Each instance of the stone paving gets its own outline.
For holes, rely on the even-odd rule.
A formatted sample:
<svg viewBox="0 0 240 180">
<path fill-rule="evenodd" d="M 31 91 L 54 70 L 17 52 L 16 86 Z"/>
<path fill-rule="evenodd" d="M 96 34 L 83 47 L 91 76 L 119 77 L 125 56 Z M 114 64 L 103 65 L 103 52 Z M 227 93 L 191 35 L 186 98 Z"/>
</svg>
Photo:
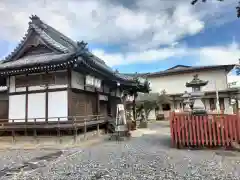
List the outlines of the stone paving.
<svg viewBox="0 0 240 180">
<path fill-rule="evenodd" d="M 170 148 L 169 126 L 165 123 L 152 123 L 149 129 L 135 131 L 131 140 L 117 142 L 113 141 L 107 141 L 90 147 L 78 148 L 73 148 L 63 152 L 59 157 L 56 157 L 50 161 L 43 161 L 39 167 L 24 171 L 19 172 L 14 176 L 2 176 L 0 179 L 10 179 L 10 177 L 14 179 L 49 179 L 53 180 L 62 179 L 102 180 L 107 179 L 111 180 L 118 179 L 130 180 L 139 179 L 139 180 L 150 179 L 158 180 L 163 179 L 169 180 L 176 179 L 183 180 L 181 179 L 198 180 L 202 179 L 209 180 L 215 179 L 218 180 L 223 179 L 229 180 L 240 179 L 240 153 L 236 152 L 228 152 L 220 150 L 181 150 Z"/>
</svg>

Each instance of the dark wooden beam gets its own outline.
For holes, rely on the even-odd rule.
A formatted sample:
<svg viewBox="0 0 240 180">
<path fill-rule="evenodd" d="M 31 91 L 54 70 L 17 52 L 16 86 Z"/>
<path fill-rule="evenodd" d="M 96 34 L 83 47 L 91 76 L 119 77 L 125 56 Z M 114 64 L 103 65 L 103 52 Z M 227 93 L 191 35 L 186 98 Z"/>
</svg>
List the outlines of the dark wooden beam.
<svg viewBox="0 0 240 180">
<path fill-rule="evenodd" d="M 71 91 L 72 83 L 71 85 L 72 75 L 70 67 L 67 72 L 68 86 L 67 90 L 68 96 L 68 116 L 74 115 L 71 113 L 72 96 Z"/>
<path fill-rule="evenodd" d="M 63 88 L 58 88 L 48 89 L 48 92 L 52 92 L 65 91 L 69 88 L 65 87 Z M 47 87 L 46 89 L 38 90 L 28 91 L 28 94 L 39 93 L 47 92 L 46 91 Z M 8 94 L 10 95 L 19 95 L 27 93 L 25 91 L 23 92 L 12 92 Z"/>
<path fill-rule="evenodd" d="M 28 118 L 28 83 L 26 87 L 26 92 L 23 93 L 27 94 L 25 96 L 25 102 L 26 100 L 25 104 L 26 102 L 25 107 L 25 122 L 27 122 Z M 15 87 L 16 85 L 16 78 L 15 80 Z M 28 76 L 28 74 L 25 75 Z"/>
<path fill-rule="evenodd" d="M 101 114 L 100 113 L 100 105 L 99 92 L 97 92 L 96 95 L 96 100 L 97 98 L 96 103 L 97 115 Z"/>
</svg>

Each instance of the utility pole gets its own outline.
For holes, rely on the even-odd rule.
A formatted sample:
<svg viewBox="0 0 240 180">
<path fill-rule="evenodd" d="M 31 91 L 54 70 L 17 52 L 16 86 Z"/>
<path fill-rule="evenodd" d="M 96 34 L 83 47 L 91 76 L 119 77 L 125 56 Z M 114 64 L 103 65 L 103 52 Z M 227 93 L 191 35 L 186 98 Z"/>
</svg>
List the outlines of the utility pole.
<svg viewBox="0 0 240 180">
<path fill-rule="evenodd" d="M 215 79 L 215 84 L 216 98 L 216 107 L 217 113 L 220 113 L 220 109 L 219 100 L 219 96 L 217 86 L 216 80 Z"/>
</svg>

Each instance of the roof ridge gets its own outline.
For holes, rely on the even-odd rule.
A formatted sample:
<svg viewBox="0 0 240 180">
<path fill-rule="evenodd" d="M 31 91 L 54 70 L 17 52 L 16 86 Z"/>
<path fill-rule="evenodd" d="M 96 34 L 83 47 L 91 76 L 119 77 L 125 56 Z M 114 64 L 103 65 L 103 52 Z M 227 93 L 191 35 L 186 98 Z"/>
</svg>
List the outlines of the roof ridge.
<svg viewBox="0 0 240 180">
<path fill-rule="evenodd" d="M 65 53 L 66 52 L 68 52 L 68 48 L 64 46 L 58 42 L 56 41 L 52 38 L 38 26 L 35 24 L 30 24 L 39 35 L 42 38 L 47 42 L 49 43 L 57 49 Z"/>
<path fill-rule="evenodd" d="M 75 48 L 79 47 L 77 46 L 77 42 L 68 37 L 56 29 L 46 23 L 42 20 L 36 15 L 32 15 L 30 18 L 32 23 L 33 23 L 39 27 L 44 30 L 47 30 L 48 29 L 52 31 L 61 38 L 69 44 L 74 48 Z"/>
<path fill-rule="evenodd" d="M 19 50 L 23 47 L 26 42 L 28 38 L 31 34 L 33 30 L 34 29 L 39 35 L 42 38 L 47 42 L 54 47 L 59 51 L 64 52 L 64 53 L 69 51 L 69 48 L 66 47 L 55 40 L 47 34 L 44 30 L 43 26 L 45 26 L 49 27 L 60 34 L 61 34 L 61 38 L 62 36 L 66 37 L 61 33 L 56 30 L 50 26 L 46 24 L 36 15 L 33 15 L 29 17 L 31 21 L 27 24 L 29 24 L 27 31 L 24 35 L 20 41 L 16 46 L 8 55 L 4 57 L 2 63 L 8 62 L 8 61 L 16 55 Z M 65 39 L 64 39 L 65 41 L 67 40 Z"/>
</svg>

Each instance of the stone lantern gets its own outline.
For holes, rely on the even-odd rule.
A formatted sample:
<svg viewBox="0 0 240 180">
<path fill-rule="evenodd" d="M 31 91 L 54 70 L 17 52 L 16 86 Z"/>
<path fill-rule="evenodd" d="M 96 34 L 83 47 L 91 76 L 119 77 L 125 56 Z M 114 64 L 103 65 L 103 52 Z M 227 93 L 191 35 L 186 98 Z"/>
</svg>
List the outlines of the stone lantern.
<svg viewBox="0 0 240 180">
<path fill-rule="evenodd" d="M 208 81 L 204 81 L 199 79 L 197 74 L 196 74 L 191 82 L 188 82 L 186 83 L 186 87 L 190 87 L 192 88 L 192 92 L 190 93 L 191 97 L 191 99 L 193 102 L 192 114 L 199 115 L 201 115 L 206 114 L 206 110 L 201 98 L 204 96 L 204 92 L 201 91 L 201 88 L 206 85 L 207 85 Z"/>
<path fill-rule="evenodd" d="M 190 112 L 191 111 L 190 104 L 191 103 L 190 99 L 191 95 L 186 91 L 185 91 L 182 97 L 183 99 L 184 106 L 183 110 L 186 112 Z"/>
</svg>

